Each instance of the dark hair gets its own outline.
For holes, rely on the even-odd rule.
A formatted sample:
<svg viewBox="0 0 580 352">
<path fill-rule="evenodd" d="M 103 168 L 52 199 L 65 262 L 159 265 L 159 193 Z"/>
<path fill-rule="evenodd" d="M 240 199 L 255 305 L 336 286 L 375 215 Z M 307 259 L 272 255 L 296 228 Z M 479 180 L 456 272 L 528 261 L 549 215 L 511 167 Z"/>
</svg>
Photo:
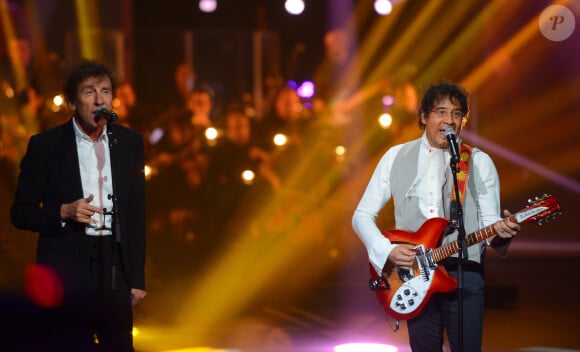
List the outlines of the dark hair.
<svg viewBox="0 0 580 352">
<path fill-rule="evenodd" d="M 449 98 L 453 102 L 459 102 L 460 108 L 464 115 L 462 122 L 462 127 L 467 121 L 469 112 L 468 95 L 467 91 L 459 85 L 449 82 L 444 81 L 439 83 L 430 85 L 425 92 L 421 100 L 418 115 L 418 123 L 420 128 L 424 129 L 425 125 L 421 121 L 421 116 L 428 116 L 431 111 L 435 106 L 435 104 L 445 98 Z"/>
<path fill-rule="evenodd" d="M 64 87 L 64 92 L 65 98 L 68 102 L 73 104 L 76 103 L 77 95 L 77 91 L 80 84 L 88 78 L 93 77 L 108 77 L 111 82 L 113 92 L 115 91 L 117 84 L 116 78 L 112 70 L 103 64 L 92 60 L 83 60 L 68 72 Z"/>
</svg>

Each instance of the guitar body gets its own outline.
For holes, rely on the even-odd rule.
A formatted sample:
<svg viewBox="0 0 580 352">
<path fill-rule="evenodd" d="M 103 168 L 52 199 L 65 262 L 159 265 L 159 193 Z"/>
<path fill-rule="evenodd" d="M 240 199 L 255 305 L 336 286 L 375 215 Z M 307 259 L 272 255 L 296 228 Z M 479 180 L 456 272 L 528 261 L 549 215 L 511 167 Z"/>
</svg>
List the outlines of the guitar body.
<svg viewBox="0 0 580 352">
<path fill-rule="evenodd" d="M 415 265 L 411 272 L 402 275 L 392 263 L 387 263 L 383 277 L 388 288 L 374 290 L 382 310 L 396 319 L 407 320 L 417 315 L 424 307 L 433 293 L 438 292 L 449 292 L 457 288 L 457 280 L 448 273 L 443 266 L 439 266 L 426 278 L 421 272 L 419 267 Z M 448 220 L 443 218 L 433 218 L 428 220 L 415 233 L 396 229 L 387 231 L 382 234 L 393 243 L 403 244 L 422 245 L 427 248 L 436 248 L 440 241 L 441 237 L 448 225 Z M 379 278 L 378 274 L 370 264 L 371 280 Z"/>
</svg>

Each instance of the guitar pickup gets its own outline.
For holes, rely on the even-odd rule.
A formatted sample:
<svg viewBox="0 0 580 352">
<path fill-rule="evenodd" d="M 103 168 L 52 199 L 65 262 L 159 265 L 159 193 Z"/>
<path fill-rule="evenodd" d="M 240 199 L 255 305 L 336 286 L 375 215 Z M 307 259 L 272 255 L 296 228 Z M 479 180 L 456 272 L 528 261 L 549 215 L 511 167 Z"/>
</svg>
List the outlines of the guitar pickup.
<svg viewBox="0 0 580 352">
<path fill-rule="evenodd" d="M 425 252 L 425 256 L 427 261 L 428 266 L 431 270 L 435 270 L 437 268 L 438 264 L 433 260 L 432 249 L 430 248 Z"/>
<path fill-rule="evenodd" d="M 414 248 L 416 254 L 418 267 L 421 273 L 424 281 L 430 281 L 430 275 L 431 271 L 435 269 L 437 265 L 432 258 L 432 249 L 428 249 L 426 252 L 422 245 L 421 245 Z"/>
</svg>

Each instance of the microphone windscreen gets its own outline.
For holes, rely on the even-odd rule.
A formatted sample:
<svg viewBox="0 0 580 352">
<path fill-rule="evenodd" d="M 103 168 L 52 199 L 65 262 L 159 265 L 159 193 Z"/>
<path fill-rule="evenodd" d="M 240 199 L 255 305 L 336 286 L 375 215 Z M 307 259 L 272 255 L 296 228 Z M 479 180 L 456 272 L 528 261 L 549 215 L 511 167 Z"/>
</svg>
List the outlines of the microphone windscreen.
<svg viewBox="0 0 580 352">
<path fill-rule="evenodd" d="M 455 130 L 452 128 L 451 127 L 447 128 L 444 132 L 444 136 L 447 137 L 451 136 L 455 136 L 456 134 Z"/>
</svg>

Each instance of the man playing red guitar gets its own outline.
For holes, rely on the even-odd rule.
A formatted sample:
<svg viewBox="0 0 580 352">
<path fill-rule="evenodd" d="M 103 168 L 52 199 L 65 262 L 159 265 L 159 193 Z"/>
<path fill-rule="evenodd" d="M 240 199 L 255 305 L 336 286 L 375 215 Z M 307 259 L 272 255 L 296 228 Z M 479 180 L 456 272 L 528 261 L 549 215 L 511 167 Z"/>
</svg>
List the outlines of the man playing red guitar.
<svg viewBox="0 0 580 352">
<path fill-rule="evenodd" d="M 406 244 L 389 240 L 376 225 L 376 219 L 380 211 L 391 198 L 394 202 L 396 229 L 412 232 L 418 231 L 425 222 L 433 218 L 454 219 L 452 212 L 454 200 L 453 175 L 450 170 L 449 133 L 457 136 L 469 117 L 468 93 L 460 86 L 446 81 L 430 86 L 423 95 L 418 113 L 419 127 L 425 131 L 421 138 L 390 148 L 381 158 L 354 213 L 352 221 L 353 228 L 366 247 L 371 267 L 383 278 L 401 270 L 413 270 L 418 262 L 417 239 L 409 238 Z M 463 325 L 463 351 L 480 351 L 482 342 L 484 294 L 484 285 L 482 263 L 487 244 L 504 256 L 511 239 L 520 229 L 520 225 L 510 217 L 511 213 L 504 209 L 503 220 L 500 213 L 500 188 L 499 179 L 494 163 L 488 155 L 480 150 L 463 145 L 459 138 L 461 160 L 458 164 L 458 186 L 463 212 L 463 221 L 466 233 L 470 233 L 489 225 L 495 234 L 467 248 L 468 259 L 463 262 Z M 408 319 L 407 323 L 411 348 L 415 351 L 441 351 L 445 330 L 453 351 L 459 351 L 457 289 L 450 292 L 437 292 L 426 298 L 420 312 Z M 405 309 L 419 301 L 419 297 L 408 300 L 404 303 L 392 303 L 396 317 L 405 317 Z M 457 254 L 440 262 L 453 277 L 457 275 Z M 457 240 L 457 231 L 448 231 L 440 237 L 443 245 Z"/>
</svg>

